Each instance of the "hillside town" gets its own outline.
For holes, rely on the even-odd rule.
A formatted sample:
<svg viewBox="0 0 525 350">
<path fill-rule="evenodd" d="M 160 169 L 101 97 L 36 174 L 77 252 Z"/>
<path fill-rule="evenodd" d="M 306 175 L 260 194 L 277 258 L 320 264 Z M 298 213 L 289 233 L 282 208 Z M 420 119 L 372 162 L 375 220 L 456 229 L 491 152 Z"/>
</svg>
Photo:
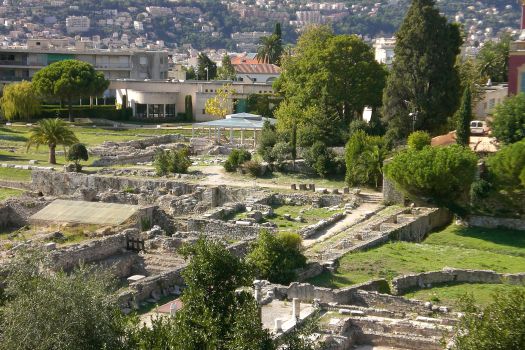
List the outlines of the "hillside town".
<svg viewBox="0 0 525 350">
<path fill-rule="evenodd" d="M 0 152 L 0 350 L 495 350 L 525 349 L 525 1 L 385 0 L 332 1 L 260 0 L 176 0 L 136 1 L 5 0 L 0 7 Z"/>
</svg>

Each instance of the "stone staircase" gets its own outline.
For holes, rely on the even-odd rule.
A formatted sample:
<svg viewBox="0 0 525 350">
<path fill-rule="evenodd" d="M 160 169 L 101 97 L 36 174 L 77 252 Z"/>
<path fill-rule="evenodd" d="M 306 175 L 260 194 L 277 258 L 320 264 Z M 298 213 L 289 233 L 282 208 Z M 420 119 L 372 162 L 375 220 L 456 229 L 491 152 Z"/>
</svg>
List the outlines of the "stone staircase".
<svg viewBox="0 0 525 350">
<path fill-rule="evenodd" d="M 368 203 L 382 203 L 383 201 L 383 197 L 382 193 L 378 193 L 374 192 L 375 193 L 367 192 L 361 192 L 359 195 L 363 202 Z"/>
<path fill-rule="evenodd" d="M 173 254 L 167 253 L 163 254 L 153 253 L 155 254 L 141 252 L 140 255 L 143 260 L 143 265 L 146 272 L 150 275 L 155 275 L 164 272 L 176 269 L 185 263 L 185 260 L 181 257 Z"/>
</svg>

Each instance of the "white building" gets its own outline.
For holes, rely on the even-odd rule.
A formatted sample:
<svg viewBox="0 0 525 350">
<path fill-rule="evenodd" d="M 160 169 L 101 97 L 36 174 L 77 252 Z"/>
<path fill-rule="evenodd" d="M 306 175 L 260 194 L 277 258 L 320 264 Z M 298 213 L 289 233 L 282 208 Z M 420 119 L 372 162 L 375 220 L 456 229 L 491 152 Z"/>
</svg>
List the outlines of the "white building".
<svg viewBox="0 0 525 350">
<path fill-rule="evenodd" d="M 74 33 L 80 33 L 88 31 L 90 28 L 90 19 L 86 16 L 70 16 L 66 18 L 66 26 L 67 32 L 71 34 Z"/>
<path fill-rule="evenodd" d="M 375 60 L 380 63 L 385 64 L 389 67 L 392 65 L 394 58 L 394 50 L 396 41 L 395 38 L 387 38 L 381 37 L 383 38 L 377 38 L 374 43 L 375 53 Z"/>
<path fill-rule="evenodd" d="M 494 84 L 496 85 L 489 84 L 489 85 L 482 87 L 482 93 L 480 97 L 479 101 L 475 102 L 474 110 L 473 110 L 475 118 L 483 121 L 492 116 L 495 107 L 500 103 L 505 100 L 508 96 L 508 84 Z"/>
</svg>

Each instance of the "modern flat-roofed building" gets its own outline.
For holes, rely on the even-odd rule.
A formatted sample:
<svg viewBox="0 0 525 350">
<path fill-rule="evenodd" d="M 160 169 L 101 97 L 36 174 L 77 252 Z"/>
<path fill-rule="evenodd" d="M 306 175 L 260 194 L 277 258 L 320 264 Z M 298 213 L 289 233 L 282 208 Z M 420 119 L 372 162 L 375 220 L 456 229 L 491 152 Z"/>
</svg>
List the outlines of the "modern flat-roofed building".
<svg viewBox="0 0 525 350">
<path fill-rule="evenodd" d="M 71 34 L 87 32 L 90 28 L 90 19 L 86 16 L 70 16 L 66 18 L 66 28 L 67 32 Z"/>
<path fill-rule="evenodd" d="M 0 83 L 2 87 L 7 83 L 24 80 L 30 80 L 35 73 L 42 68 L 55 62 L 68 59 L 75 59 L 92 64 L 96 70 L 103 72 L 107 79 L 168 79 L 168 53 L 163 51 L 129 50 L 99 49 L 93 48 L 90 42 L 78 41 L 74 47 L 67 46 L 65 41 L 42 39 L 29 39 L 26 46 L 0 48 Z"/>
<path fill-rule="evenodd" d="M 388 38 L 380 37 L 382 38 L 377 38 L 374 42 L 375 56 L 375 60 L 380 63 L 384 64 L 391 68 L 394 58 L 394 52 L 396 40 L 395 38 Z"/>
<path fill-rule="evenodd" d="M 191 96 L 194 120 L 198 122 L 218 119 L 205 113 L 205 104 L 207 100 L 215 96 L 217 90 L 226 84 L 232 84 L 235 93 L 232 97 L 235 103 L 235 109 L 231 113 L 246 112 L 246 99 L 253 94 L 273 94 L 272 83 L 254 83 L 223 81 L 198 81 L 194 80 L 180 81 L 164 81 L 112 80 L 109 89 L 115 90 L 117 103 L 132 108 L 134 118 L 157 118 L 161 120 L 165 118 L 174 118 L 180 113 L 185 113 L 185 96 Z"/>
</svg>

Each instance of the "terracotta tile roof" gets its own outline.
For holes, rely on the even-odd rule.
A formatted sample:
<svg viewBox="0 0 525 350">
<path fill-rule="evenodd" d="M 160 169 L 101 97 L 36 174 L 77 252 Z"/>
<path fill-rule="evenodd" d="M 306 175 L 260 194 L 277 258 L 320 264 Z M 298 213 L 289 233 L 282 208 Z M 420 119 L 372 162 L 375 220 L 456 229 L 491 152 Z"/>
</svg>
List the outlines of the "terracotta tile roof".
<svg viewBox="0 0 525 350">
<path fill-rule="evenodd" d="M 281 69 L 277 66 L 273 64 L 236 64 L 238 65 L 234 65 L 234 66 L 236 73 L 247 74 L 279 74 Z"/>
<path fill-rule="evenodd" d="M 471 150 L 477 153 L 492 153 L 497 152 L 498 148 L 498 144 L 495 138 L 486 136 L 471 136 L 469 146 Z M 456 142 L 456 131 L 452 131 L 447 134 L 442 135 L 432 138 L 431 145 L 434 146 L 445 146 L 457 143 Z"/>
<path fill-rule="evenodd" d="M 233 65 L 244 64 L 262 64 L 264 63 L 258 60 L 258 59 L 254 57 L 244 56 L 235 56 L 231 58 L 231 62 Z"/>
</svg>

